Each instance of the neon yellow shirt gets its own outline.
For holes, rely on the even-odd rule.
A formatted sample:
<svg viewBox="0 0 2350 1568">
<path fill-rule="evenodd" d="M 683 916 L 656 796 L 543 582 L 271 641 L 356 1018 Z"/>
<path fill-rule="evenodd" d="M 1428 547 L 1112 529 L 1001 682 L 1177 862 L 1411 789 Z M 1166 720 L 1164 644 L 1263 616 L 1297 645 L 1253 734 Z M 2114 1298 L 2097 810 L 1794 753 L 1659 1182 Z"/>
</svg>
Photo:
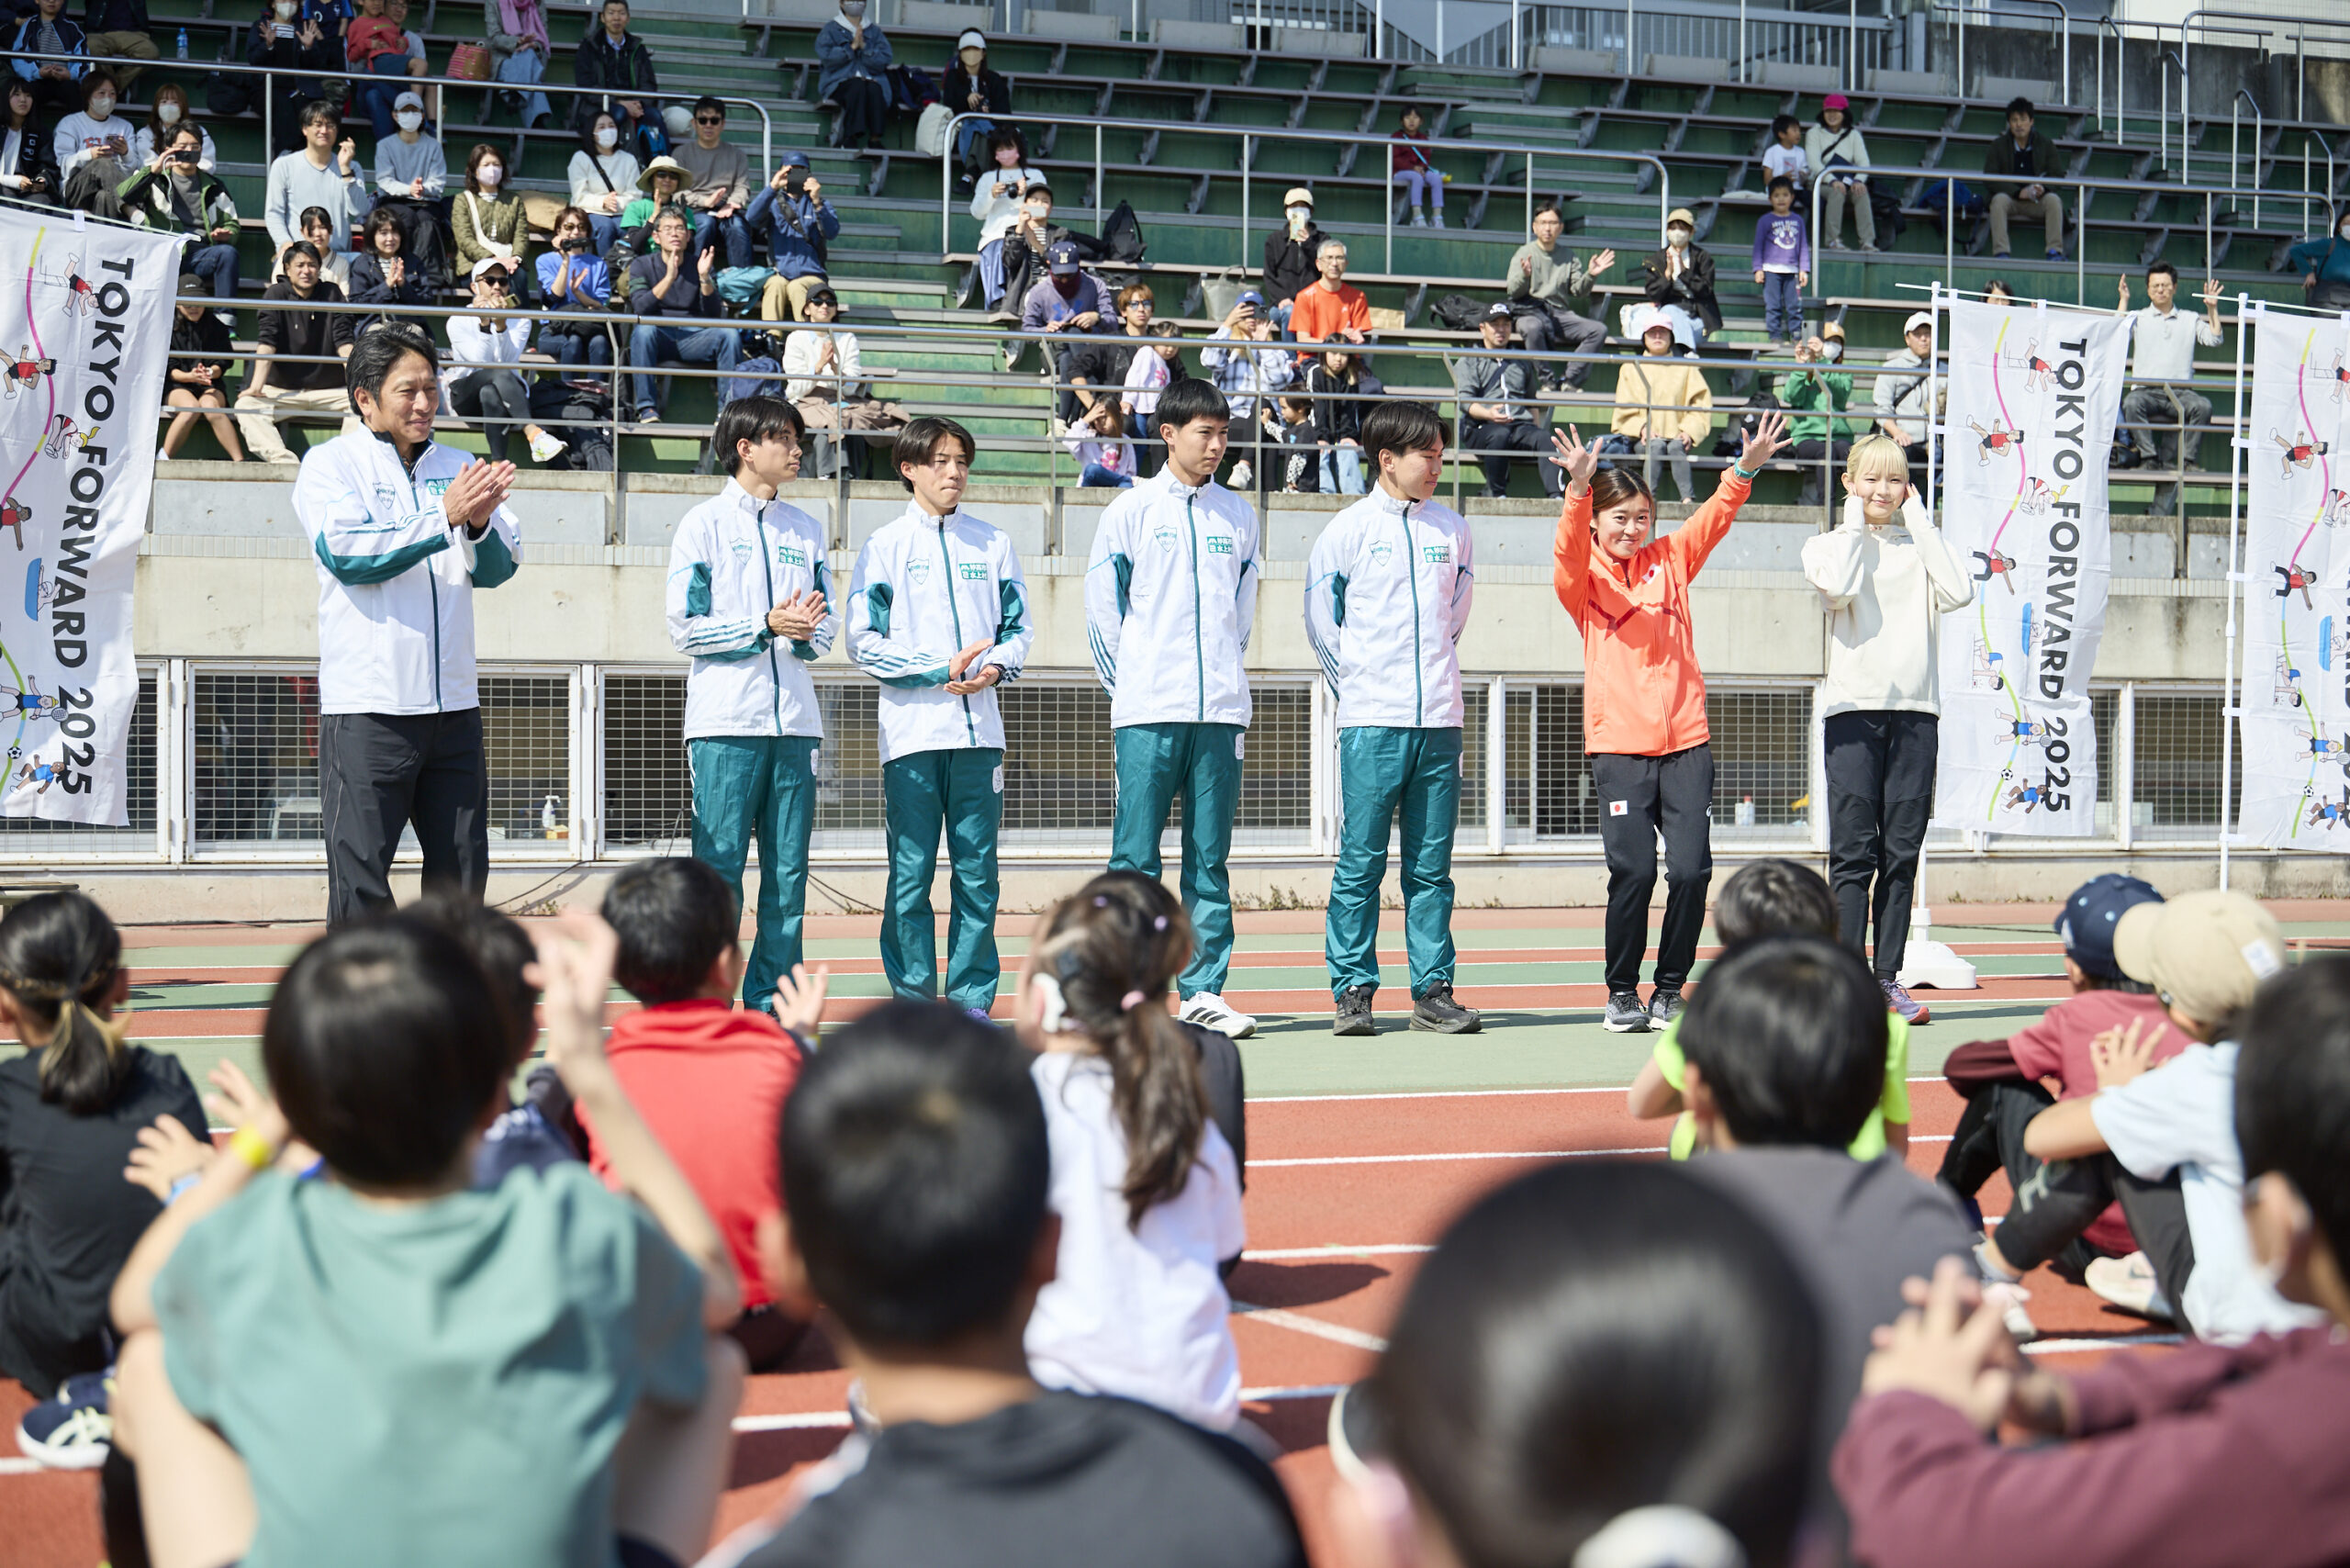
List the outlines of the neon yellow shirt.
<svg viewBox="0 0 2350 1568">
<path fill-rule="evenodd" d="M 1874 1159 L 1886 1151 L 1886 1123 L 1908 1124 L 1912 1117 L 1906 1080 L 1908 1057 L 1908 1024 L 1897 1014 L 1888 1013 L 1888 1036 L 1885 1086 L 1879 1103 L 1847 1150 L 1856 1159 Z M 1678 1093 L 1684 1093 L 1685 1057 L 1677 1041 L 1681 1017 L 1676 1015 L 1659 1036 L 1651 1056 L 1667 1083 Z M 1695 1130 L 1693 1117 L 1685 1112 L 1676 1119 L 1669 1143 L 1670 1159 L 1687 1159 L 1695 1147 Z"/>
</svg>

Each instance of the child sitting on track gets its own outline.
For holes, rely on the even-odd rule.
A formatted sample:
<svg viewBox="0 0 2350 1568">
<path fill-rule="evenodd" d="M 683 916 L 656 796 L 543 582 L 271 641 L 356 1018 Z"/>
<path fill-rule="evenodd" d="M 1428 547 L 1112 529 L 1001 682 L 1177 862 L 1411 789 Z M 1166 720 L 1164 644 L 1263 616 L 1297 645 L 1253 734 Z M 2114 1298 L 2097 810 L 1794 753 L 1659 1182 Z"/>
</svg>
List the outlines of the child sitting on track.
<svg viewBox="0 0 2350 1568">
<path fill-rule="evenodd" d="M 1715 781 L 1703 678 L 1695 658 L 1690 616 L 1690 584 L 1729 526 L 1785 435 L 1784 419 L 1771 412 L 1745 440 L 1742 454 L 1708 499 L 1665 539 L 1649 542 L 1656 505 L 1647 482 L 1624 469 L 1599 469 L 1597 456 L 1567 427 L 1554 433 L 1555 460 L 1570 476 L 1554 544 L 1554 589 L 1584 636 L 1584 743 L 1600 806 L 1600 828 L 1609 875 L 1606 931 L 1607 1002 L 1603 1025 L 1611 1032 L 1640 1032 L 1666 1025 L 1678 1012 L 1702 927 L 1711 868 L 1708 816 Z M 1662 833 L 1670 883 L 1651 1000 L 1644 1007 L 1637 991 Z"/>
<path fill-rule="evenodd" d="M 721 1330 L 740 1310 L 724 1244 L 686 1182 L 629 1105 L 603 1054 L 600 1019 L 616 942 L 599 922 L 575 917 L 577 940 L 543 943 L 549 1057 L 599 1126 L 626 1202 L 574 1164 L 513 1171 L 491 1192 L 469 1190 L 474 1142 L 507 1096 L 509 1046 L 479 966 L 444 933 L 396 915 L 334 932 L 306 948 L 280 980 L 264 1025 L 263 1054 L 276 1101 L 261 1103 L 200 1181 L 148 1229 L 114 1287 L 111 1314 L 126 1338 L 118 1352 L 116 1443 L 139 1464 L 147 1539 L 156 1568 L 438 1562 L 645 1565 L 688 1561 L 704 1547 L 724 1477 L 744 1362 Z M 323 1157 L 320 1180 L 263 1173 L 292 1135 Z"/>
<path fill-rule="evenodd" d="M 1027 1568 L 1304 1568 L 1304 1551 L 1279 1480 L 1243 1446 L 1130 1400 L 1043 1390 L 1032 1377 L 1022 1332 L 1069 1243 L 1046 1207 L 1056 1178 L 1033 1059 L 1002 1031 L 938 1003 L 895 1002 L 843 1028 L 811 1062 L 784 1112 L 780 1157 L 789 1219 L 763 1238 L 763 1250 L 778 1292 L 821 1300 L 831 1336 L 878 1429 L 856 1436 L 798 1482 L 778 1518 L 746 1528 L 705 1562 L 705 1568 L 991 1568 L 1013 1562 Z"/>
<path fill-rule="evenodd" d="M 1770 935 L 1806 935 L 1835 939 L 1838 915 L 1827 883 L 1807 868 L 1785 859 L 1761 859 L 1740 868 L 1725 884 L 1714 912 L 1715 933 L 1726 950 Z M 1672 1159 L 1687 1159 L 1698 1143 L 1694 1119 L 1684 1114 L 1684 1058 L 1676 1018 L 1667 1025 L 1628 1094 L 1628 1112 L 1638 1119 L 1679 1115 L 1669 1141 Z M 1854 1159 L 1870 1159 L 1887 1152 L 1906 1159 L 1910 1109 L 1907 1088 L 1908 1027 L 1897 1013 L 1888 1019 L 1881 1095 L 1846 1149 Z"/>
<path fill-rule="evenodd" d="M 2319 1564 L 2350 1562 L 2350 960 L 2323 954 L 2266 981 L 2249 1008 L 2229 1101 L 2217 1108 L 2240 1138 L 2244 1187 L 2236 1243 L 2289 1299 L 2319 1309 L 2320 1326 L 2231 1348 L 2195 1345 L 2149 1359 L 2121 1351 L 2078 1378 L 2030 1369 L 2004 1342 L 1995 1311 L 1966 1316 L 1965 1270 L 1945 1262 L 1931 1283 L 1910 1282 L 1923 1312 L 1906 1315 L 1871 1361 L 1833 1465 L 1859 1561 L 1925 1568 L 2233 1568 L 2239 1564 Z M 2003 1420 L 2073 1440 L 2013 1447 L 1987 1440 Z"/>
<path fill-rule="evenodd" d="M 1038 1299 L 1025 1335 L 1030 1365 L 1042 1384 L 1140 1399 L 1215 1430 L 1230 1429 L 1238 1419 L 1241 1380 L 1223 1277 L 1244 1249 L 1238 1160 L 1210 1116 L 1197 1046 L 1165 1008 L 1165 992 L 1190 959 L 1191 927 L 1181 905 L 1160 882 L 1126 871 L 1095 878 L 1046 915 L 1031 946 L 1017 996 L 1020 1036 L 1038 1054 L 1033 1070 L 1045 1106 L 1052 1155 L 1052 1207 L 1060 1226 L 1059 1268 Z"/>
</svg>

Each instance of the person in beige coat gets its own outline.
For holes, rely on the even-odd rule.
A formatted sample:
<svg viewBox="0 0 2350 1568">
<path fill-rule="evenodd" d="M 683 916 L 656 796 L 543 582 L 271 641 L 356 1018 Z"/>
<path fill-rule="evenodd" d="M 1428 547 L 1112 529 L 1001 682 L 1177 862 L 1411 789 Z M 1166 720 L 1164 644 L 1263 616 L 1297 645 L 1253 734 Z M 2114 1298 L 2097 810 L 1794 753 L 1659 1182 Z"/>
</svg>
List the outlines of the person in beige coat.
<svg viewBox="0 0 2350 1568">
<path fill-rule="evenodd" d="M 1697 364 L 1675 353 L 1673 328 L 1653 307 L 1634 313 L 1644 353 L 1627 360 L 1617 373 L 1617 401 L 1609 435 L 1599 443 L 1601 453 L 1628 455 L 1637 452 L 1644 455 L 1644 478 L 1654 492 L 1660 458 L 1669 459 L 1681 500 L 1695 503 L 1691 458 L 1712 428 L 1711 392 Z"/>
</svg>

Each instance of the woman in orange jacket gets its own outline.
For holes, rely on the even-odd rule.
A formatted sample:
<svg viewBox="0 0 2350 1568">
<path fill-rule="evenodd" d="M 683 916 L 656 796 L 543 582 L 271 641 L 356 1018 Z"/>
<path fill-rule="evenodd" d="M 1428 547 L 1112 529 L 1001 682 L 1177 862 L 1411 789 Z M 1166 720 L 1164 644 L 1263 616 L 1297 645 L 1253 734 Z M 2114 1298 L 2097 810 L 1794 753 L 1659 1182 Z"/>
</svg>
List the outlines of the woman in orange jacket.
<svg viewBox="0 0 2350 1568">
<path fill-rule="evenodd" d="M 1656 506 L 1648 484 L 1629 468 L 1599 468 L 1596 454 L 1564 426 L 1554 433 L 1555 460 L 1570 476 L 1554 545 L 1554 590 L 1584 633 L 1584 751 L 1590 763 L 1609 879 L 1606 930 L 1606 1029 L 1617 1033 L 1662 1028 L 1678 1013 L 1702 926 L 1711 868 L 1708 812 L 1715 780 L 1703 681 L 1692 642 L 1689 585 L 1732 522 L 1755 477 L 1783 442 L 1785 421 L 1772 412 L 1746 437 L 1741 456 L 1707 501 L 1669 536 L 1649 540 Z M 1651 998 L 1644 1007 L 1637 991 L 1662 833 L 1669 886 Z"/>
</svg>

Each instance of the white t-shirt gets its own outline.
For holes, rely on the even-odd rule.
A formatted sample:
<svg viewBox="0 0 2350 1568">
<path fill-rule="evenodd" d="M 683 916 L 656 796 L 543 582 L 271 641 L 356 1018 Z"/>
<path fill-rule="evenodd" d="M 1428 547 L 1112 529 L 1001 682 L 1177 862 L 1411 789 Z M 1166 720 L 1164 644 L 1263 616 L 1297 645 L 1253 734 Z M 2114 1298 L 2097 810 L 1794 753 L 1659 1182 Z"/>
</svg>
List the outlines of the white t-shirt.
<svg viewBox="0 0 2350 1568">
<path fill-rule="evenodd" d="M 1765 185 L 1771 178 L 1784 175 L 1791 180 L 1798 190 L 1803 188 L 1808 177 L 1808 157 L 1801 144 L 1791 148 L 1780 145 L 1775 140 L 1762 154 L 1762 161 L 1765 173 Z"/>
<path fill-rule="evenodd" d="M 1031 1070 L 1045 1108 L 1051 1162 L 1049 1205 L 1061 1223 L 1057 1277 L 1041 1293 L 1024 1335 L 1032 1375 L 1047 1387 L 1127 1396 L 1214 1429 L 1228 1430 L 1238 1417 L 1241 1380 L 1219 1262 L 1240 1254 L 1246 1240 L 1238 1174 L 1231 1148 L 1212 1122 L 1205 1126 L 1199 1153 L 1181 1193 L 1147 1210 L 1138 1228 L 1130 1228 L 1123 1187 L 1129 1151 L 1113 1105 L 1111 1067 L 1097 1056 L 1055 1052 L 1039 1055 Z"/>
<path fill-rule="evenodd" d="M 2157 1182 L 2177 1170 L 2195 1256 L 2194 1268 L 2179 1305 L 2199 1338 L 2224 1344 L 2241 1343 L 2262 1332 L 2280 1334 L 2325 1321 L 2323 1313 L 2286 1302 L 2263 1275 L 2255 1259 L 2242 1211 L 2243 1164 L 2234 1129 L 2234 1077 L 2239 1047 L 2232 1041 L 2213 1046 L 2191 1044 L 2177 1057 L 2126 1085 L 2100 1092 L 2091 1102 L 2092 1121 L 2121 1164 L 2141 1179 Z"/>
</svg>

